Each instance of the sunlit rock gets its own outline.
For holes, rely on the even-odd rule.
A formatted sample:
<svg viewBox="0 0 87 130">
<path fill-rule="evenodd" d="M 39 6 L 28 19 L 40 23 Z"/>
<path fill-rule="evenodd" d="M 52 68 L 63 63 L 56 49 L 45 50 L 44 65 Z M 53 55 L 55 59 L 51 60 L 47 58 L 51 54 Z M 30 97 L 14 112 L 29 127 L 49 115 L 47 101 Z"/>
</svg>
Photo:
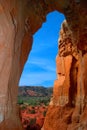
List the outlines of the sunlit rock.
<svg viewBox="0 0 87 130">
<path fill-rule="evenodd" d="M 28 55 L 32 47 L 32 35 L 40 28 L 42 24 L 46 19 L 46 15 L 50 12 L 56 10 L 64 14 L 67 22 L 63 22 L 61 33 L 60 31 L 59 48 L 59 53 L 57 57 L 57 79 L 54 84 L 53 98 L 51 101 L 43 128 L 45 130 L 63 130 L 70 129 L 74 130 L 78 129 L 85 130 L 87 129 L 87 113 L 86 109 L 87 99 L 87 69 L 87 39 L 86 41 L 87 35 L 87 11 L 86 6 L 87 2 L 85 0 L 83 1 L 61 0 L 63 1 L 51 0 L 48 1 L 44 0 L 0 0 L 0 89 L 0 130 L 22 130 L 22 128 L 19 117 L 17 105 L 18 83 L 21 74 Z M 59 70 L 58 68 L 59 65 Z"/>
</svg>

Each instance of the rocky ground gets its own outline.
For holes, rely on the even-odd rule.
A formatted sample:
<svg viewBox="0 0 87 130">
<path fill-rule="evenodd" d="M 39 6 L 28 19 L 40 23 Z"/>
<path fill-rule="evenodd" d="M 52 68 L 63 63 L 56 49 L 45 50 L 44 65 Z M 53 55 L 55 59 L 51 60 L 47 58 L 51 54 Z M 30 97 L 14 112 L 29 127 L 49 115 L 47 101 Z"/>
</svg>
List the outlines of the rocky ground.
<svg viewBox="0 0 87 130">
<path fill-rule="evenodd" d="M 36 86 L 27 86 L 22 87 L 19 87 L 18 101 L 20 113 L 20 116 L 23 128 L 26 130 L 41 130 L 42 127 L 44 123 L 44 121 L 48 107 L 48 105 L 50 101 L 51 95 L 52 97 L 52 92 L 53 88 L 52 87 L 48 88 L 43 87 L 39 86 L 40 87 Z"/>
<path fill-rule="evenodd" d="M 43 103 L 41 106 L 34 106 L 36 107 L 30 106 L 20 105 L 20 115 L 22 124 L 24 129 L 27 130 L 40 130 L 42 128 L 46 114 L 47 110 L 47 105 L 46 107 Z"/>
</svg>

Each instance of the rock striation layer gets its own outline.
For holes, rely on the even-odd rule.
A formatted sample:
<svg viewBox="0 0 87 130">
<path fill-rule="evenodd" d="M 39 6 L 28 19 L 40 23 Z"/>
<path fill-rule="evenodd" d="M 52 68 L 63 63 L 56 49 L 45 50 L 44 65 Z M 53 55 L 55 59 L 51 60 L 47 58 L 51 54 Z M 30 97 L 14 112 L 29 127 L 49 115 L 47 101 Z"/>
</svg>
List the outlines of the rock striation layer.
<svg viewBox="0 0 87 130">
<path fill-rule="evenodd" d="M 73 129 L 87 129 L 87 119 L 86 121 L 87 115 L 86 109 L 87 97 L 87 79 L 86 81 L 87 73 L 87 64 L 86 66 L 87 60 L 87 39 L 86 41 L 87 33 L 87 11 L 86 7 L 87 3 L 85 0 L 60 0 L 62 1 L 56 0 L 48 0 L 50 1 L 44 0 L 0 0 L 0 130 L 22 130 L 20 122 L 17 104 L 18 84 L 22 71 L 28 55 L 32 47 L 33 35 L 41 26 L 46 19 L 46 15 L 50 12 L 56 10 L 64 14 L 66 19 L 62 26 L 59 42 L 59 53 L 56 58 L 57 68 L 57 75 L 58 80 L 55 81 L 54 85 L 53 98 L 49 106 L 47 116 L 44 125 L 43 130 L 58 130 L 57 128 L 64 130 L 72 128 Z"/>
</svg>

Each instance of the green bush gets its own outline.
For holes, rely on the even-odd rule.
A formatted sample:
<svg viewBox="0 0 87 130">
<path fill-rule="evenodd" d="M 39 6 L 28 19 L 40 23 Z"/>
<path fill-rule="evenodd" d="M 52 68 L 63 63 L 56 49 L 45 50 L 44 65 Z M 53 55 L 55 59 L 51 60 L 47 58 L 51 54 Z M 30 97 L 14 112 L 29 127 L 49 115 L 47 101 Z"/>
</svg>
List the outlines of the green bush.
<svg viewBox="0 0 87 130">
<path fill-rule="evenodd" d="M 30 112 L 31 114 L 35 114 L 35 110 L 33 108 Z"/>
<path fill-rule="evenodd" d="M 36 118 L 32 118 L 31 120 L 30 118 L 30 125 L 34 125 L 36 122 Z"/>
<path fill-rule="evenodd" d="M 23 100 L 21 99 L 19 99 L 18 102 L 19 105 L 23 104 Z"/>
<path fill-rule="evenodd" d="M 26 109 L 26 106 L 22 106 L 21 109 L 22 110 Z"/>
<path fill-rule="evenodd" d="M 48 111 L 44 111 L 43 114 L 44 118 L 46 116 L 46 112 Z"/>
<path fill-rule="evenodd" d="M 29 105 L 34 106 L 41 105 L 42 103 L 47 106 L 49 104 L 50 98 L 51 97 L 18 97 L 18 104 L 20 105 L 26 103 Z"/>
</svg>

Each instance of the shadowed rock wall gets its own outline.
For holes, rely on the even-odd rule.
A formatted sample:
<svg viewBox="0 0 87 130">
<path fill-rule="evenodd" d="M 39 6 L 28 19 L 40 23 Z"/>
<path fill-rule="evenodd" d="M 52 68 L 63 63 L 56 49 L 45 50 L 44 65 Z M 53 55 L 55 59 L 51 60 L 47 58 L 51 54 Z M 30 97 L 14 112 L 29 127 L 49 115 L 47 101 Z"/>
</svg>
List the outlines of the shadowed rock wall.
<svg viewBox="0 0 87 130">
<path fill-rule="evenodd" d="M 54 10 L 57 10 L 65 15 L 67 22 L 63 23 L 59 41 L 59 53 L 56 59 L 57 64 L 57 68 L 58 80 L 55 81 L 54 86 L 53 98 L 51 102 L 49 107 L 47 116 L 44 125 L 43 130 L 57 130 L 57 126 L 61 129 L 62 127 L 60 117 L 59 115 L 64 116 L 65 123 L 62 119 L 64 127 L 63 126 L 64 130 L 68 127 L 66 116 L 68 115 L 65 113 L 70 113 L 68 118 L 70 122 L 74 122 L 74 126 L 77 126 L 76 121 L 81 119 L 86 122 L 86 97 L 87 93 L 86 82 L 86 64 L 87 56 L 86 52 L 87 48 L 87 43 L 86 39 L 87 33 L 87 16 L 86 18 L 87 13 L 86 6 L 87 2 L 84 0 L 63 0 L 59 1 L 53 0 L 46 1 L 46 0 L 8 0 L 0 0 L 0 89 L 0 130 L 22 130 L 22 127 L 20 123 L 18 110 L 17 103 L 17 93 L 18 93 L 17 89 L 19 79 L 28 55 L 32 47 L 32 42 L 33 40 L 32 35 L 40 28 L 42 24 L 45 20 L 47 13 L 48 13 Z M 84 115 L 82 119 L 78 117 Z M 64 106 L 70 106 L 68 108 Z M 76 117 L 73 115 L 78 115 Z M 73 124 L 71 123 L 70 127 Z M 83 126 L 85 127 L 85 123 Z M 60 128 L 59 126 L 58 124 L 60 124 Z M 72 119 L 71 117 L 72 114 Z"/>
</svg>

